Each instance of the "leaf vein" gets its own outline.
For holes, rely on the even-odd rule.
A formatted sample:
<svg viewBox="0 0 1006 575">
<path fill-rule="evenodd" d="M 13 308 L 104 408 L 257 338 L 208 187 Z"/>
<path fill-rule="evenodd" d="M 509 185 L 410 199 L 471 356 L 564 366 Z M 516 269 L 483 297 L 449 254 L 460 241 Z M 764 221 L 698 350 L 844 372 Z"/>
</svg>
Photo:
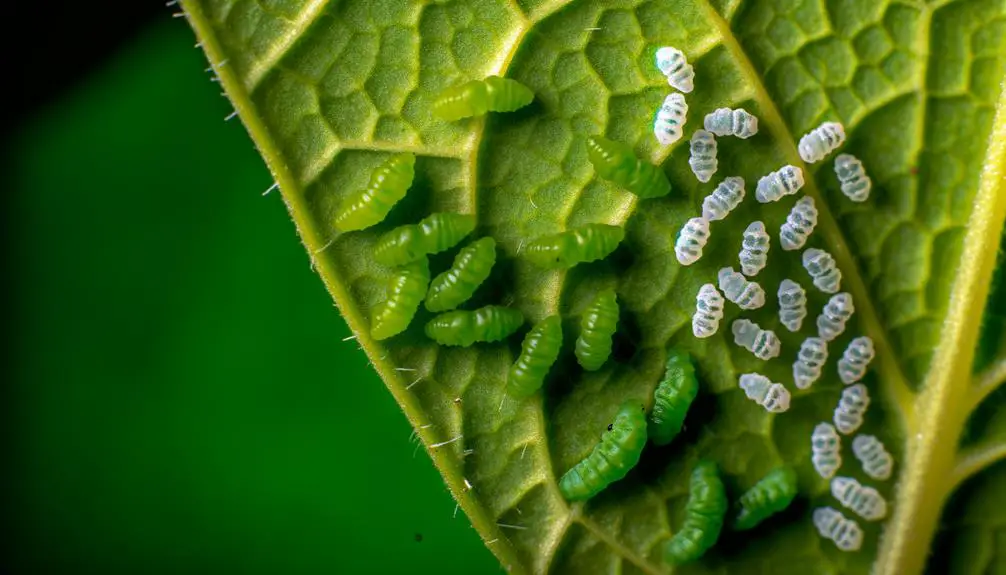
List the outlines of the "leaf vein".
<svg viewBox="0 0 1006 575">
<path fill-rule="evenodd" d="M 818 207 L 818 230 L 826 239 L 831 249 L 831 254 L 843 271 L 843 281 L 853 296 L 859 316 L 877 349 L 877 365 L 883 376 L 883 387 L 891 402 L 906 409 L 896 412 L 903 418 L 902 424 L 909 428 L 914 418 L 911 408 L 914 404 L 914 394 L 909 386 L 873 304 L 868 290 L 843 234 L 818 188 L 813 178 L 808 177 L 804 189 L 806 195 L 813 197 Z M 699 0 L 699 4 L 704 7 L 710 22 L 718 31 L 726 48 L 733 54 L 742 75 L 746 77 L 753 89 L 765 123 L 774 134 L 792 164 L 803 168 L 805 173 L 809 173 L 797 150 L 796 142 L 753 64 L 727 22 L 707 0 Z"/>
</svg>

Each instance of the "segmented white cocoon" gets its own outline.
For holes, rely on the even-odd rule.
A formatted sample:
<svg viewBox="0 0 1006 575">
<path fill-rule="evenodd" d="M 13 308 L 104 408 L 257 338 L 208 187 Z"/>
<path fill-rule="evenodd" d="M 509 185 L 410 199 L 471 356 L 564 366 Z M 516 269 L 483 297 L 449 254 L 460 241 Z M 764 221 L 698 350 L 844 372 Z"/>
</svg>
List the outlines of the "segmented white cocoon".
<svg viewBox="0 0 1006 575">
<path fill-rule="evenodd" d="M 811 436 L 812 458 L 812 464 L 819 475 L 825 479 L 831 478 L 842 464 L 841 449 L 841 439 L 834 427 L 829 423 L 819 423 L 814 429 Z"/>
<path fill-rule="evenodd" d="M 798 389 L 807 389 L 819 379 L 828 356 L 827 341 L 817 337 L 808 337 L 802 343 L 796 360 L 793 365 L 794 382 Z"/>
<path fill-rule="evenodd" d="M 766 266 L 768 254 L 770 247 L 770 238 L 762 221 L 754 221 L 743 231 L 742 249 L 738 255 L 742 273 L 747 276 L 752 277 L 756 275 Z"/>
<path fill-rule="evenodd" d="M 666 97 L 664 103 L 658 111 L 654 123 L 654 134 L 659 143 L 666 146 L 676 142 L 683 136 L 683 129 L 687 119 L 688 106 L 684 96 L 679 93 L 672 93 Z"/>
<path fill-rule="evenodd" d="M 739 319 L 734 321 L 731 327 L 735 343 L 751 352 L 760 359 L 766 360 L 778 357 L 781 347 L 781 343 L 775 333 L 769 330 L 763 330 L 756 324 L 746 319 Z"/>
<path fill-rule="evenodd" d="M 868 199 L 872 188 L 872 180 L 866 173 L 860 160 L 849 154 L 842 154 L 836 157 L 834 169 L 841 186 L 841 191 L 853 202 L 863 202 Z"/>
<path fill-rule="evenodd" d="M 745 196 L 745 187 L 743 178 L 732 176 L 724 179 L 703 201 L 703 217 L 710 221 L 722 220 L 741 203 Z"/>
<path fill-rule="evenodd" d="M 840 476 L 833 479 L 830 484 L 832 496 L 845 507 L 868 521 L 876 521 L 884 518 L 887 513 L 887 502 L 875 488 L 860 484 L 855 478 Z"/>
<path fill-rule="evenodd" d="M 873 479 L 886 480 L 890 478 L 893 468 L 893 458 L 879 439 L 872 435 L 857 435 L 852 442 L 852 451 L 861 464 L 865 473 Z"/>
<path fill-rule="evenodd" d="M 840 512 L 831 507 L 822 507 L 814 510 L 812 520 L 820 535 L 824 538 L 832 540 L 840 550 L 848 552 L 857 551 L 861 548 L 863 539 L 863 531 L 855 520 L 847 518 Z"/>
<path fill-rule="evenodd" d="M 667 78 L 669 85 L 682 92 L 689 93 L 693 90 L 694 84 L 694 71 L 692 66 L 688 63 L 684 54 L 678 49 L 674 47 L 662 47 L 656 51 L 655 57 L 657 67 Z"/>
<path fill-rule="evenodd" d="M 838 363 L 838 372 L 841 379 L 845 384 L 851 384 L 857 382 L 865 375 L 868 365 L 875 356 L 874 344 L 871 338 L 865 336 L 861 336 L 852 340 L 844 351 L 843 356 Z"/>
<path fill-rule="evenodd" d="M 718 165 L 717 154 L 717 143 L 715 137 L 709 131 L 699 129 L 695 131 L 690 141 L 690 153 L 689 164 L 694 174 L 699 181 L 703 183 L 709 182 L 717 170 Z"/>
<path fill-rule="evenodd" d="M 693 335 L 698 338 L 705 338 L 715 334 L 718 330 L 720 321 L 723 316 L 724 298 L 712 283 L 706 283 L 700 289 L 696 298 L 696 310 L 692 317 Z"/>
<path fill-rule="evenodd" d="M 784 279 L 780 284 L 777 294 L 778 301 L 780 309 L 779 313 L 780 321 L 789 331 L 794 332 L 799 331 L 807 314 L 806 293 L 804 289 L 797 283 L 788 279 Z"/>
<path fill-rule="evenodd" d="M 818 334 L 824 340 L 830 342 L 843 333 L 849 318 L 854 314 L 855 310 L 851 294 L 843 292 L 831 297 L 824 307 L 817 319 Z"/>
<path fill-rule="evenodd" d="M 796 202 L 780 229 L 780 243 L 783 250 L 788 251 L 800 249 L 804 246 L 807 240 L 817 226 L 818 214 L 814 200 L 810 196 L 805 196 Z"/>
<path fill-rule="evenodd" d="M 709 235 L 709 222 L 703 218 L 697 217 L 688 220 L 684 225 L 679 233 L 675 246 L 675 252 L 678 262 L 686 266 L 693 264 L 701 258 L 704 246 L 706 245 Z"/>
<path fill-rule="evenodd" d="M 766 376 L 756 373 L 748 373 L 740 376 L 739 387 L 744 390 L 747 397 L 765 408 L 770 413 L 781 413 L 789 410 L 791 397 L 789 392 L 780 383 L 772 383 Z"/>
<path fill-rule="evenodd" d="M 870 402 L 868 390 L 863 384 L 856 384 L 845 388 L 834 411 L 833 421 L 838 431 L 846 435 L 852 434 L 861 426 Z"/>
<path fill-rule="evenodd" d="M 815 248 L 811 248 L 804 251 L 802 258 L 803 266 L 812 278 L 814 284 L 820 291 L 830 294 L 836 293 L 840 288 L 842 276 L 841 272 L 837 267 L 834 259 L 828 252 Z"/>
<path fill-rule="evenodd" d="M 796 194 L 804 185 L 804 178 L 801 168 L 790 165 L 786 165 L 778 170 L 770 173 L 759 179 L 755 194 L 757 201 L 761 203 L 768 203 L 776 201 L 784 196 Z"/>
<path fill-rule="evenodd" d="M 825 122 L 802 137 L 798 145 L 798 150 L 801 157 L 806 163 L 814 163 L 822 159 L 844 143 L 846 137 L 843 125 L 835 122 Z"/>
<path fill-rule="evenodd" d="M 735 271 L 731 268 L 721 268 L 718 273 L 719 287 L 726 299 L 737 305 L 742 309 L 748 310 L 757 309 L 763 306 L 765 302 L 765 292 L 759 284 L 748 280 L 740 273 Z"/>
<path fill-rule="evenodd" d="M 704 129 L 720 137 L 735 136 L 742 139 L 746 139 L 756 134 L 758 130 L 758 119 L 743 109 L 718 108 L 704 117 Z"/>
</svg>

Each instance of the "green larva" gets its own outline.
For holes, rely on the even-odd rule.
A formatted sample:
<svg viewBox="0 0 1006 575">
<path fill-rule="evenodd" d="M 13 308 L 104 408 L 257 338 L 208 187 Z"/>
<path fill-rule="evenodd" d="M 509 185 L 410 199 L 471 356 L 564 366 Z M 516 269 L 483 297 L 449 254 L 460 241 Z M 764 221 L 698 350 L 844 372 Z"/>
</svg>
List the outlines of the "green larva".
<svg viewBox="0 0 1006 575">
<path fill-rule="evenodd" d="M 343 200 L 335 218 L 335 226 L 342 232 L 365 229 L 383 221 L 394 205 L 405 196 L 414 179 L 415 155 L 411 153 L 400 153 L 392 156 L 372 173 L 369 184 L 363 189 L 350 195 Z"/>
<path fill-rule="evenodd" d="M 672 190 L 667 178 L 659 168 L 635 156 L 631 147 L 599 136 L 586 139 L 588 158 L 598 175 L 619 185 L 642 199 L 662 197 Z"/>
<path fill-rule="evenodd" d="M 494 76 L 490 76 L 482 80 L 474 80 L 449 88 L 443 92 L 433 104 L 433 114 L 446 121 L 455 121 L 464 118 L 483 115 L 489 112 L 512 112 L 530 104 L 534 98 L 534 93 L 526 86 L 515 80 Z"/>
<path fill-rule="evenodd" d="M 520 398 L 530 396 L 542 386 L 550 368 L 557 360 L 562 343 L 561 318 L 557 315 L 553 315 L 546 318 L 534 326 L 524 339 L 522 346 L 522 352 L 510 369 L 507 380 L 507 393 L 513 397 Z"/>
<path fill-rule="evenodd" d="M 565 473 L 559 481 L 560 492 L 569 501 L 586 500 L 598 494 L 610 484 L 623 478 L 638 462 L 647 438 L 647 427 L 645 417 L 638 403 L 628 402 L 622 405 L 617 413 L 614 421 L 588 456 Z"/>
<path fill-rule="evenodd" d="M 671 442 L 681 429 L 690 406 L 698 394 L 698 384 L 690 354 L 672 348 L 668 353 L 665 376 L 654 391 L 654 405 L 649 418 L 649 435 L 651 442 L 657 445 L 665 445 Z"/>
<path fill-rule="evenodd" d="M 499 306 L 490 305 L 473 311 L 456 310 L 438 315 L 427 323 L 425 327 L 426 335 L 441 345 L 466 347 L 478 342 L 497 342 L 516 332 L 524 322 L 523 314 L 516 309 Z"/>
<path fill-rule="evenodd" d="M 797 477 L 795 472 L 792 468 L 783 466 L 771 471 L 740 497 L 739 504 L 741 509 L 734 525 L 735 530 L 746 530 L 754 527 L 770 516 L 787 508 L 796 496 L 797 492 Z"/>
<path fill-rule="evenodd" d="M 371 312 L 371 336 L 376 340 L 383 340 L 398 334 L 406 329 L 417 311 L 430 280 L 428 258 L 423 257 L 398 269 L 390 279 L 385 300 L 375 305 Z"/>
<path fill-rule="evenodd" d="M 496 241 L 490 237 L 484 237 L 474 242 L 460 251 L 456 257 L 450 269 L 438 275 L 432 280 L 425 302 L 426 308 L 433 313 L 450 310 L 470 299 L 478 287 L 487 279 L 496 259 Z"/>
<path fill-rule="evenodd" d="M 379 263 L 389 266 L 400 266 L 417 260 L 427 255 L 437 253 L 453 247 L 474 230 L 476 221 L 473 215 L 450 213 L 435 213 L 415 224 L 407 224 L 391 230 L 380 237 L 374 249 L 374 259 Z"/>
<path fill-rule="evenodd" d="M 570 230 L 538 238 L 524 247 L 523 255 L 527 260 L 540 267 L 552 269 L 568 269 L 578 264 L 602 259 L 614 251 L 624 238 L 624 231 L 621 227 L 603 224 L 587 224 Z"/>
<path fill-rule="evenodd" d="M 686 504 L 684 523 L 666 545 L 664 551 L 664 559 L 668 564 L 679 565 L 696 560 L 715 544 L 721 532 L 728 504 L 724 487 L 715 463 L 707 460 L 700 460 L 692 472 L 690 481 L 689 498 Z"/>
<path fill-rule="evenodd" d="M 612 337 L 616 331 L 619 314 L 619 310 L 616 294 L 613 289 L 606 289 L 597 294 L 582 316 L 581 321 L 581 332 L 575 344 L 575 354 L 579 363 L 585 370 L 596 371 L 606 362 L 612 351 Z"/>
</svg>

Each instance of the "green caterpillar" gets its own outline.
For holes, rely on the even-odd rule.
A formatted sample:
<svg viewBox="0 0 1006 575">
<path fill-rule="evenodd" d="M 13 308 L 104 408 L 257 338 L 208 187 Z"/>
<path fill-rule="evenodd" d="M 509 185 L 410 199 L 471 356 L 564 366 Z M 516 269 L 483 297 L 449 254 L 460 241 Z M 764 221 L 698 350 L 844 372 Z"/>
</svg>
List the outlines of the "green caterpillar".
<svg viewBox="0 0 1006 575">
<path fill-rule="evenodd" d="M 770 516 L 787 508 L 796 496 L 797 492 L 797 477 L 794 469 L 785 466 L 777 468 L 770 472 L 760 480 L 750 489 L 742 495 L 739 501 L 741 509 L 734 525 L 734 529 L 739 530 L 751 529 Z"/>
<path fill-rule="evenodd" d="M 689 496 L 685 510 L 685 519 L 683 525 L 667 543 L 664 550 L 664 558 L 667 563 L 674 565 L 684 564 L 699 558 L 716 542 L 721 532 L 728 503 L 724 487 L 715 463 L 708 460 L 699 460 L 692 472 L 690 481 Z"/>
<path fill-rule="evenodd" d="M 441 345 L 466 347 L 478 342 L 492 342 L 499 341 L 516 332 L 524 323 L 524 318 L 520 310 L 499 306 L 490 305 L 473 311 L 457 310 L 441 314 L 428 322 L 425 327 L 426 335 Z"/>
<path fill-rule="evenodd" d="M 612 337 L 616 331 L 619 314 L 616 292 L 609 288 L 598 293 L 585 311 L 581 319 L 581 332 L 575 344 L 575 354 L 579 364 L 587 371 L 596 371 L 606 362 L 612 351 Z"/>
<path fill-rule="evenodd" d="M 379 263 L 389 266 L 400 266 L 417 260 L 427 255 L 437 253 L 453 247 L 474 230 L 476 222 L 473 215 L 450 213 L 435 213 L 415 224 L 407 224 L 391 230 L 380 237 L 374 249 L 374 259 Z"/>
<path fill-rule="evenodd" d="M 404 198 L 414 179 L 415 155 L 411 153 L 400 153 L 392 156 L 372 173 L 369 184 L 363 189 L 346 197 L 342 202 L 335 218 L 336 228 L 343 232 L 365 229 L 383 221 L 395 204 Z"/>
<path fill-rule="evenodd" d="M 443 92 L 433 104 L 433 114 L 446 121 L 454 121 L 465 118 L 484 115 L 488 112 L 512 112 L 530 104 L 534 98 L 534 93 L 526 86 L 515 80 L 494 76 L 490 76 L 482 80 L 474 80 L 449 88 Z"/>
<path fill-rule="evenodd" d="M 664 173 L 657 167 L 636 157 L 631 147 L 622 143 L 613 141 L 603 137 L 596 136 L 586 139 L 588 158 L 598 175 L 619 185 L 642 199 L 663 197 L 671 191 L 670 183 Z"/>
<path fill-rule="evenodd" d="M 638 403 L 626 402 L 620 408 L 609 430 L 602 434 L 600 441 L 588 456 L 565 473 L 559 481 L 560 492 L 568 501 L 586 500 L 598 494 L 610 484 L 623 478 L 638 462 L 647 438 L 647 426 L 645 417 Z"/>
<path fill-rule="evenodd" d="M 398 334 L 406 329 L 417 311 L 430 279 L 428 258 L 423 258 L 399 268 L 390 279 L 385 300 L 375 305 L 371 312 L 371 336 L 376 340 L 383 340 Z"/>
<path fill-rule="evenodd" d="M 435 277 L 430 285 L 425 304 L 427 309 L 432 312 L 438 312 L 450 310 L 470 299 L 480 285 L 487 279 L 496 259 L 496 241 L 490 237 L 484 237 L 474 242 L 460 251 L 455 258 L 451 268 Z"/>
<path fill-rule="evenodd" d="M 654 390 L 654 405 L 649 418 L 649 438 L 655 445 L 664 445 L 670 443 L 682 428 L 688 410 L 698 393 L 698 384 L 690 354 L 671 348 L 667 359 L 665 377 Z"/>
<path fill-rule="evenodd" d="M 530 396 L 542 386 L 550 368 L 557 360 L 562 343 L 561 318 L 557 315 L 553 315 L 546 318 L 534 326 L 524 339 L 522 345 L 522 352 L 510 369 L 507 380 L 507 393 L 513 397 L 520 398 Z"/>
<path fill-rule="evenodd" d="M 542 237 L 530 242 L 525 248 L 523 253 L 527 260 L 540 267 L 552 269 L 567 269 L 581 263 L 602 259 L 614 251 L 624 238 L 625 232 L 621 227 L 603 224 L 589 224 L 566 231 Z"/>
</svg>

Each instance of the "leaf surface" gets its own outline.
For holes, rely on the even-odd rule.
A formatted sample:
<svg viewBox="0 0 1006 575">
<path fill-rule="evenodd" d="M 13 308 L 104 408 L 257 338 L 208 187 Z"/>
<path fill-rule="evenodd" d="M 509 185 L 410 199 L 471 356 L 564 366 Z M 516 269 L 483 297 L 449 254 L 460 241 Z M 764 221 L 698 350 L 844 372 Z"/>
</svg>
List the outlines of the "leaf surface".
<svg viewBox="0 0 1006 575">
<path fill-rule="evenodd" d="M 312 260 L 369 357 L 414 426 L 456 498 L 502 564 L 513 572 L 664 572 L 659 551 L 681 521 L 690 467 L 699 456 L 717 460 L 733 498 L 781 462 L 797 467 L 801 498 L 788 513 L 743 536 L 727 535 L 705 559 L 678 572 L 867 573 L 920 573 L 943 505 L 955 486 L 998 459 L 1002 438 L 991 432 L 974 450 L 935 438 L 961 436 L 973 411 L 995 397 L 996 378 L 968 381 L 991 279 L 1006 206 L 1006 115 L 999 90 L 1006 66 L 1006 6 L 996 0 L 921 2 L 494 0 L 182 0 L 183 7 L 224 86 L 277 180 Z M 595 292 L 614 285 L 623 309 L 614 360 L 594 374 L 579 370 L 567 349 L 542 393 L 520 402 L 504 397 L 504 378 L 520 341 L 461 349 L 438 347 L 422 335 L 423 311 L 406 333 L 385 342 L 370 341 L 366 314 L 382 297 L 390 271 L 375 263 L 369 253 L 380 233 L 434 211 L 475 213 L 478 236 L 491 235 L 501 244 L 500 263 L 469 306 L 511 303 L 533 321 L 561 313 L 568 344 L 574 340 L 579 315 Z M 791 411 L 772 417 L 736 387 L 739 374 L 759 370 L 775 381 L 792 383 L 791 362 L 827 298 L 812 287 L 796 252 L 779 251 L 777 231 L 796 197 L 763 206 L 749 197 L 726 221 L 716 222 L 702 260 L 685 269 L 673 257 L 674 236 L 723 176 L 743 176 L 750 197 L 759 177 L 788 163 L 803 167 L 809 178 L 803 192 L 817 200 L 821 220 L 808 245 L 832 252 L 858 309 L 845 334 L 833 343 L 825 377 L 809 390 L 794 393 Z M 863 431 L 880 436 L 896 458 L 896 478 L 877 486 L 894 508 L 883 524 L 867 524 L 863 551 L 845 554 L 817 536 L 808 517 L 815 506 L 835 503 L 810 464 L 809 437 L 813 425 L 829 419 L 842 387 L 833 367 L 849 339 L 871 335 L 878 354 L 865 381 L 874 397 Z M 670 345 L 694 354 L 703 385 L 682 437 L 666 448 L 647 450 L 638 469 L 587 504 L 568 505 L 557 492 L 556 478 L 587 454 L 624 399 L 649 401 Z M 742 314 L 730 305 L 717 337 L 696 341 L 689 326 L 698 287 L 736 261 L 743 229 L 753 220 L 763 220 L 774 239 L 768 266 L 757 278 L 769 294 L 768 306 L 742 315 L 780 334 L 784 354 L 768 363 L 759 361 L 731 342 L 729 323 Z M 760 118 L 760 133 L 750 140 L 720 139 L 719 172 L 710 184 L 699 184 L 689 170 L 687 138 L 664 149 L 652 137 L 652 116 L 670 89 L 652 62 L 656 47 L 681 47 L 697 71 L 686 135 L 717 107 L 743 107 Z M 370 230 L 337 235 L 332 220 L 342 198 L 365 185 L 371 171 L 393 152 L 417 154 L 417 182 L 384 223 Z M 566 271 L 541 271 L 518 257 L 524 241 L 592 221 L 626 226 L 627 240 L 609 259 Z M 431 103 L 444 88 L 491 74 L 513 77 L 535 90 L 536 102 L 517 113 L 445 123 L 430 116 Z M 642 201 L 593 175 L 583 140 L 596 133 L 632 145 L 638 155 L 664 167 L 675 191 L 665 198 Z M 875 185 L 869 202 L 854 205 L 840 193 L 830 160 L 806 167 L 795 150 L 800 136 L 827 119 L 844 123 L 849 137 L 844 150 L 861 158 Z M 810 313 L 800 334 L 791 334 L 778 324 L 774 294 L 783 277 L 807 287 Z M 844 473 L 864 479 L 846 441 Z M 449 266 L 451 253 L 432 259 L 435 274 Z"/>
</svg>

